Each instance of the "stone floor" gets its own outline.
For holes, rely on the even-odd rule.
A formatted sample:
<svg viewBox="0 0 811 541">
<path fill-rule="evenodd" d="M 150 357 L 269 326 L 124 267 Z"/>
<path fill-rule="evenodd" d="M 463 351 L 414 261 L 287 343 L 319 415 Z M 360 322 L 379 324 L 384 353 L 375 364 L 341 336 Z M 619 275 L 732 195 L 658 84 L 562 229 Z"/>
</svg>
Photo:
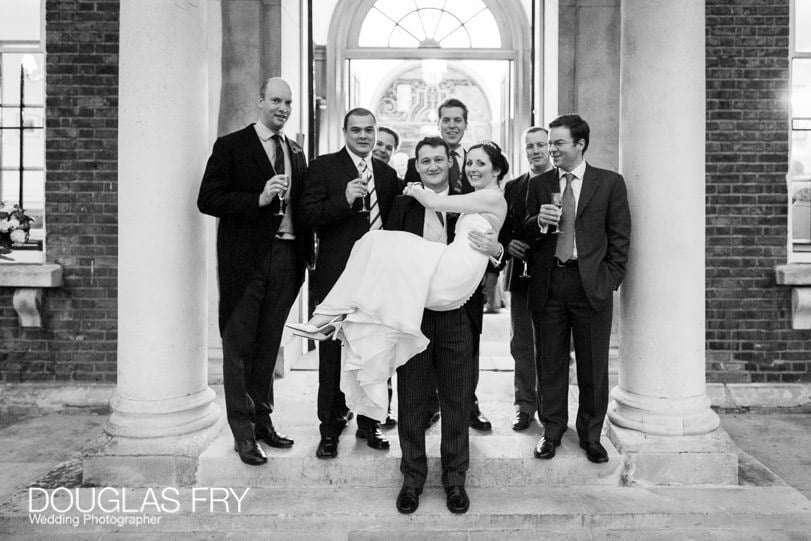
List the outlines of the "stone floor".
<svg viewBox="0 0 811 541">
<path fill-rule="evenodd" d="M 316 441 L 314 354 L 307 355 L 290 374 L 277 381 L 277 426 L 297 440 L 292 451 L 269 450 L 272 464 L 260 469 L 243 466 L 229 448 L 227 432 L 209 451 L 208 470 L 201 464 L 202 486 L 251 487 L 250 509 L 241 515 L 180 513 L 165 517 L 160 528 L 130 529 L 112 526 L 82 527 L 30 525 L 26 511 L 29 505 L 27 487 L 76 487 L 81 483 L 80 450 L 100 432 L 106 417 L 99 414 L 61 414 L 0 418 L 0 539 L 248 539 L 424 539 L 594 539 L 667 540 L 810 539 L 811 524 L 811 454 L 811 414 L 786 412 L 721 414 L 722 424 L 740 449 L 740 487 L 621 487 L 617 467 L 621 462 L 612 447 L 612 461 L 604 468 L 586 462 L 575 440 L 567 441 L 553 462 L 532 459 L 530 450 L 541 430 L 536 421 L 523 435 L 510 430 L 512 367 L 503 347 L 506 341 L 505 310 L 501 315 L 487 316 L 479 390 L 482 408 L 494 423 L 492 434 L 471 432 L 471 512 L 459 518 L 446 512 L 440 488 L 428 484 L 417 513 L 405 517 L 396 512 L 393 504 L 399 482 L 396 431 L 389 431 L 394 447 L 387 454 L 368 449 L 347 430 L 341 440 L 341 456 L 333 463 L 313 458 Z M 432 469 L 437 470 L 438 426 L 428 432 Z"/>
</svg>

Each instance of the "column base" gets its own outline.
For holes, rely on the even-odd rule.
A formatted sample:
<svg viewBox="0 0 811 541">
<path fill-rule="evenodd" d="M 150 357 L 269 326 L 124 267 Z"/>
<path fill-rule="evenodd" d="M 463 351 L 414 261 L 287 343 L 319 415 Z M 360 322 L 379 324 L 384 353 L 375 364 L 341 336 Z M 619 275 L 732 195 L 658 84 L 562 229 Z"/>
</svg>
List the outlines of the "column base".
<svg viewBox="0 0 811 541">
<path fill-rule="evenodd" d="M 611 422 L 616 426 L 630 429 L 652 435 L 669 436 L 685 436 L 707 434 L 717 429 L 720 423 L 719 417 L 710 407 L 710 399 L 706 394 L 685 398 L 660 398 L 636 394 L 617 386 L 611 392 L 612 401 L 609 405 L 608 416 Z"/>
<path fill-rule="evenodd" d="M 115 396 L 111 402 L 113 411 L 105 428 L 105 432 L 83 450 L 83 484 L 97 486 L 189 486 L 195 483 L 199 456 L 214 441 L 226 422 L 218 407 L 213 401 L 215 394 L 212 389 L 208 388 L 202 392 L 178 399 L 166 401 L 135 401 Z"/>
<path fill-rule="evenodd" d="M 661 436 L 651 435 L 621 427 L 609 421 L 608 426 L 608 437 L 622 455 L 624 462 L 624 469 L 621 479 L 623 485 L 630 486 L 675 485 L 738 485 L 738 461 L 735 445 L 723 429 L 719 428 L 707 434 L 687 436 Z"/>
</svg>

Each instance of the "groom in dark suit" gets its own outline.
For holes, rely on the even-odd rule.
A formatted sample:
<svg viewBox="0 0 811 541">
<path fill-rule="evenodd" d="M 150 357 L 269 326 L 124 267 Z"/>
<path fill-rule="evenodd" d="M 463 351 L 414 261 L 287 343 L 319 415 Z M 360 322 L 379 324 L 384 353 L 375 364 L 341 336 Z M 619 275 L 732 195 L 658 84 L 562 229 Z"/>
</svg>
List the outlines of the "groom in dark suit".
<svg viewBox="0 0 811 541">
<path fill-rule="evenodd" d="M 475 385 L 477 365 L 474 356 L 474 338 L 478 334 L 482 311 L 481 296 L 471 299 L 459 309 L 447 311 L 424 310 L 421 330 L 430 341 L 427 349 L 398 368 L 399 434 L 402 456 L 400 469 L 405 479 L 395 505 L 401 513 L 412 513 L 417 509 L 421 492 L 427 476 L 427 458 L 425 446 L 425 419 L 435 410 L 437 393 L 441 410 L 441 445 L 442 481 L 446 491 L 448 509 L 455 513 L 466 512 L 470 503 L 464 487 L 469 460 L 469 440 L 468 429 Z M 436 242 L 448 243 L 453 241 L 456 217 L 447 213 L 428 211 L 412 197 L 402 196 L 396 198 L 385 229 L 406 231 Z M 429 137 L 421 140 L 416 147 L 417 169 L 424 186 L 441 195 L 449 194 L 449 147 L 440 137 Z M 482 243 L 481 253 L 492 256 L 503 251 L 493 234 L 489 242 Z"/>
<path fill-rule="evenodd" d="M 259 118 L 256 123 L 217 139 L 205 170 L 198 197 L 198 207 L 201 212 L 219 218 L 217 233 L 218 282 L 220 295 L 219 310 L 219 326 L 223 343 L 223 373 L 227 418 L 235 440 L 235 448 L 243 462 L 253 465 L 263 464 L 268 460 L 257 439 L 273 447 L 285 448 L 293 445 L 293 440 L 276 432 L 270 416 L 273 410 L 273 375 L 284 324 L 304 278 L 305 263 L 312 252 L 312 232 L 299 220 L 298 203 L 307 174 L 307 164 L 302 149 L 284 135 L 283 128 L 289 116 L 292 100 L 290 86 L 281 78 L 269 78 L 261 87 L 258 100 Z M 281 197 L 287 202 L 284 214 L 280 215 Z"/>
<path fill-rule="evenodd" d="M 568 359 L 569 336 L 573 335 L 576 358 L 579 401 L 575 426 L 580 443 L 590 461 L 598 463 L 608 462 L 607 452 L 599 441 L 608 403 L 608 356 L 612 314 L 612 292 L 619 287 L 625 275 L 630 241 L 631 221 L 625 183 L 622 175 L 594 167 L 584 161 L 584 154 L 589 145 L 590 128 L 579 115 L 563 115 L 550 123 L 549 146 L 553 162 L 558 169 L 548 171 L 530 184 L 527 200 L 526 233 L 535 241 L 530 251 L 529 307 L 532 315 L 539 386 L 542 401 L 540 418 L 544 426 L 544 435 L 535 447 L 536 458 L 552 459 L 567 427 Z M 561 209 L 552 204 L 552 193 L 562 194 Z"/>
<path fill-rule="evenodd" d="M 376 121 L 371 111 L 360 107 L 349 111 L 345 116 L 343 130 L 346 146 L 337 152 L 318 157 L 312 161 L 301 201 L 301 218 L 309 226 L 317 229 L 320 241 L 317 265 L 311 275 L 311 292 L 315 305 L 323 300 L 344 269 L 354 243 L 371 229 L 380 229 L 388 216 L 394 197 L 400 192 L 400 185 L 394 169 L 371 156 L 376 142 Z M 337 341 L 323 341 L 319 347 L 319 374 L 318 411 L 321 438 L 315 454 L 320 458 L 335 458 L 338 452 L 338 439 L 350 416 L 340 384 L 341 362 L 341 344 Z M 389 443 L 383 436 L 379 427 L 380 420 L 358 415 L 356 436 L 365 439 L 370 447 L 377 449 L 389 449 Z M 365 213 L 361 211 L 364 198 L 368 209 Z"/>
</svg>

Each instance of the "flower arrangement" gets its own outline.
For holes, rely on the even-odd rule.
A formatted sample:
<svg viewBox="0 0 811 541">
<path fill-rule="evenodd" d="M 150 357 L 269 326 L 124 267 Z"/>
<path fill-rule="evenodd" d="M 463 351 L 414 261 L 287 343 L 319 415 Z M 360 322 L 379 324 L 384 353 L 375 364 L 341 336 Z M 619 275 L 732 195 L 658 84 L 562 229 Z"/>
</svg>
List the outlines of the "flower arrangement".
<svg viewBox="0 0 811 541">
<path fill-rule="evenodd" d="M 25 244 L 29 237 L 29 230 L 34 219 L 26 214 L 24 209 L 20 208 L 16 203 L 13 207 L 8 207 L 0 200 L 0 254 L 5 254 L 11 252 L 12 246 Z"/>
</svg>

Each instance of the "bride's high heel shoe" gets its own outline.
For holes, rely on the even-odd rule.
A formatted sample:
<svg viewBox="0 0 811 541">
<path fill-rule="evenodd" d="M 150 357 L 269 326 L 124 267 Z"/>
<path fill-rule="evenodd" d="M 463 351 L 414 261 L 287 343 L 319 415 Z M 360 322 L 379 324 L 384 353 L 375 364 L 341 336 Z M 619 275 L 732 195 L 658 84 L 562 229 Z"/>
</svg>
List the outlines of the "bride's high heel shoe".
<svg viewBox="0 0 811 541">
<path fill-rule="evenodd" d="M 341 327 L 345 315 L 341 314 L 334 317 L 329 321 L 318 327 L 309 323 L 292 323 L 285 325 L 292 330 L 292 334 L 313 340 L 324 341 L 330 339 L 336 339 L 336 336 Z"/>
</svg>

